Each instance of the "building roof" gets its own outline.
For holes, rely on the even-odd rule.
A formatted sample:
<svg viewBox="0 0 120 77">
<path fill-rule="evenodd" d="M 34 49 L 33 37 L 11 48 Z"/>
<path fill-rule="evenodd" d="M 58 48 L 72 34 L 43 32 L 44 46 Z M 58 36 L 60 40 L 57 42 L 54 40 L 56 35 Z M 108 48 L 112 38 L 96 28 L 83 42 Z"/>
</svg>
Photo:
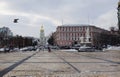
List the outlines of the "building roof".
<svg viewBox="0 0 120 77">
<path fill-rule="evenodd" d="M 94 25 L 84 24 L 66 24 L 62 25 L 59 25 L 63 27 L 64 26 L 92 26 Z"/>
<path fill-rule="evenodd" d="M 94 25 L 84 24 L 66 24 L 64 25 L 57 26 L 59 27 L 57 28 L 62 27 L 81 27 L 79 26 L 84 27 L 84 26 L 87 27 L 92 27 L 106 31 L 109 31 L 103 28 L 98 27 Z"/>
</svg>

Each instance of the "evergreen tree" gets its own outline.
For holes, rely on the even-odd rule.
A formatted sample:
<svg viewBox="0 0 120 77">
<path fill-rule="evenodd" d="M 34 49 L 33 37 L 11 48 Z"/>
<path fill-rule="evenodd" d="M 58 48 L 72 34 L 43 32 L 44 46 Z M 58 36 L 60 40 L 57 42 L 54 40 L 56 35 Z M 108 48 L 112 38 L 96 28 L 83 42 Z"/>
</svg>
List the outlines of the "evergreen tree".
<svg viewBox="0 0 120 77">
<path fill-rule="evenodd" d="M 54 35 L 51 35 L 47 42 L 49 43 L 47 44 L 54 45 L 55 44 L 55 40 L 53 36 Z"/>
</svg>

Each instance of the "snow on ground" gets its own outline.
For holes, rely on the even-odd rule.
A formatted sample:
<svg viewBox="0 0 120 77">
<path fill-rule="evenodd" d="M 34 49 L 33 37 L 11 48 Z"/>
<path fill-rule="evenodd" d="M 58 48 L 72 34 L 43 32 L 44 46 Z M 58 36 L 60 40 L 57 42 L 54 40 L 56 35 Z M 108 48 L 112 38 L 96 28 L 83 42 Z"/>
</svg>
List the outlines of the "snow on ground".
<svg viewBox="0 0 120 77">
<path fill-rule="evenodd" d="M 105 49 L 104 48 L 104 52 L 106 50 L 113 50 L 120 51 L 120 46 L 111 46 Z"/>
<path fill-rule="evenodd" d="M 74 51 L 72 52 L 77 51 L 79 50 L 71 49 L 65 49 L 60 51 Z"/>
</svg>

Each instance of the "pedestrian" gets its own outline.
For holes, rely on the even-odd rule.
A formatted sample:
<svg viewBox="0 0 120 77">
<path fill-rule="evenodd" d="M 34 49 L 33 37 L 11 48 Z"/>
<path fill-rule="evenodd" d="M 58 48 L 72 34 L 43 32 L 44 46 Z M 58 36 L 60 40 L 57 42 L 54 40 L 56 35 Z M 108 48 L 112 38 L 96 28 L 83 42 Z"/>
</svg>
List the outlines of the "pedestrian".
<svg viewBox="0 0 120 77">
<path fill-rule="evenodd" d="M 48 45 L 48 52 L 51 52 L 51 49 Z"/>
</svg>

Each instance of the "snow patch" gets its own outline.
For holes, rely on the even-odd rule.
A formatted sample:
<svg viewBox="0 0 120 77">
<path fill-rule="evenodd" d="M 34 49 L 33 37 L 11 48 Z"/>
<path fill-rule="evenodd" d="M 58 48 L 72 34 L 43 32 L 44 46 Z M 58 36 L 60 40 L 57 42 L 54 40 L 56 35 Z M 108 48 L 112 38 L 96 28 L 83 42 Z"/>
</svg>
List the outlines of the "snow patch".
<svg viewBox="0 0 120 77">
<path fill-rule="evenodd" d="M 69 51 L 73 52 L 78 50 L 72 49 L 66 49 L 64 50 L 60 50 L 63 51 L 68 51 L 71 52 Z"/>
<path fill-rule="evenodd" d="M 104 51 L 109 50 L 113 50 L 120 51 L 120 46 L 112 46 L 110 47 L 109 47 L 105 49 L 104 50 Z"/>
</svg>

